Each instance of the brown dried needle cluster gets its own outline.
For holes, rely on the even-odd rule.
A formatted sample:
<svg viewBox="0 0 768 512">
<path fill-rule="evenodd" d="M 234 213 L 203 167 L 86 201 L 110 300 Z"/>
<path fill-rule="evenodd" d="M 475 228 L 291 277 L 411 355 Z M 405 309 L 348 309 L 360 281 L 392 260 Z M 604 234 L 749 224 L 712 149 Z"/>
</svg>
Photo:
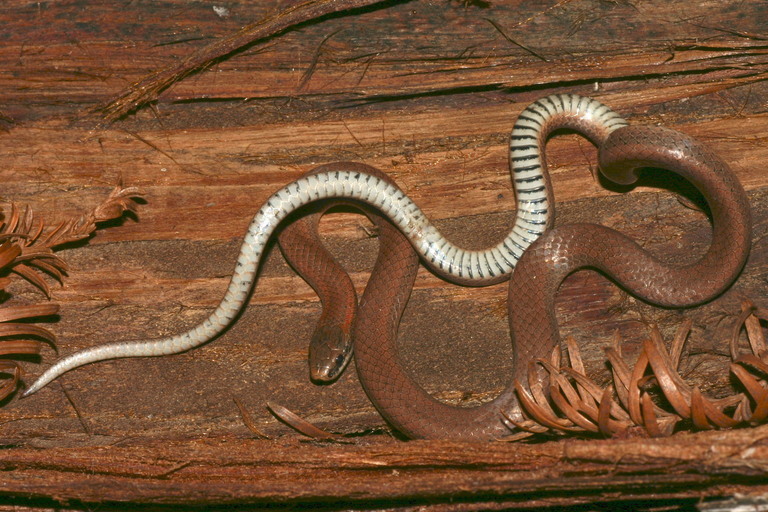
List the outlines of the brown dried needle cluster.
<svg viewBox="0 0 768 512">
<path fill-rule="evenodd" d="M 683 346 L 691 329 L 691 321 L 687 320 L 680 326 L 668 351 L 665 347 L 660 332 L 654 327 L 649 338 L 643 341 L 643 350 L 631 369 L 622 357 L 617 334 L 611 347 L 605 350 L 611 368 L 613 384 L 602 388 L 587 377 L 576 342 L 572 339 L 566 339 L 569 365 L 561 366 L 561 353 L 556 348 L 550 361 L 540 360 L 530 363 L 528 390 L 517 382 L 516 389 L 528 420 L 518 423 L 507 417 L 510 426 L 524 431 L 518 437 L 547 432 L 591 432 L 611 436 L 623 433 L 633 427 L 640 427 L 653 437 L 670 435 L 676 428 L 689 425 L 696 429 L 731 428 L 742 425 L 754 425 L 765 422 L 768 417 L 768 350 L 760 322 L 768 321 L 768 311 L 745 301 L 733 329 L 730 344 L 731 360 L 730 371 L 744 391 L 723 398 L 713 399 L 705 397 L 699 388 L 688 385 L 677 371 Z M 742 330 L 746 330 L 750 353 L 739 353 L 739 338 Z M 539 379 L 542 371 L 547 374 L 548 379 Z"/>
<path fill-rule="evenodd" d="M 30 208 L 19 209 L 15 204 L 0 227 L 0 328 L 0 400 L 5 399 L 17 389 L 23 371 L 18 361 L 12 359 L 21 356 L 38 356 L 44 343 L 54 344 L 55 337 L 52 331 L 27 322 L 34 319 L 38 321 L 56 314 L 60 306 L 54 303 L 28 305 L 6 305 L 10 296 L 5 290 L 11 281 L 11 276 L 15 274 L 37 287 L 50 299 L 50 288 L 42 274 L 46 274 L 62 282 L 67 270 L 66 262 L 53 252 L 56 247 L 86 238 L 97 229 L 96 223 L 118 218 L 126 211 L 134 212 L 137 206 L 135 200 L 142 196 L 137 188 L 117 186 L 101 204 L 88 213 L 63 222 L 51 230 L 45 230 L 43 221 L 34 215 Z"/>
</svg>

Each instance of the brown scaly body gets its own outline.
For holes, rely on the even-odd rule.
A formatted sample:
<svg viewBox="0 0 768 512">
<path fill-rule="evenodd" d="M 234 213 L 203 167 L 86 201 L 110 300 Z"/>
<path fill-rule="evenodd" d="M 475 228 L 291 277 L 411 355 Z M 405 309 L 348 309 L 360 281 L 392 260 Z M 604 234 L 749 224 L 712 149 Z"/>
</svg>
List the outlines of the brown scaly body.
<svg viewBox="0 0 768 512">
<path fill-rule="evenodd" d="M 471 408 L 454 407 L 433 399 L 405 372 L 398 359 L 396 344 L 397 327 L 415 276 L 415 257 L 399 253 L 395 247 L 382 247 L 375 269 L 362 300 L 355 328 L 356 366 L 365 390 L 382 415 L 401 432 L 412 438 L 441 438 L 478 440 L 498 438 L 510 433 L 502 419 L 502 412 L 519 419 L 520 409 L 514 390 L 514 381 L 526 382 L 529 361 L 548 356 L 560 339 L 553 304 L 555 294 L 566 275 L 583 268 L 597 268 L 639 298 L 664 306 L 681 307 L 694 305 L 716 297 L 736 279 L 748 256 L 751 231 L 749 206 L 743 189 L 726 164 L 704 146 L 679 132 L 655 127 L 625 127 L 614 132 L 600 148 L 601 171 L 610 179 L 629 184 L 635 179 L 633 170 L 639 167 L 662 167 L 683 176 L 697 187 L 709 204 L 713 225 L 713 241 L 707 253 L 694 264 L 676 267 L 661 262 L 624 235 L 603 226 L 584 224 L 565 225 L 548 232 L 526 251 L 510 280 L 509 307 L 510 325 L 515 347 L 515 370 L 507 388 L 493 401 Z"/>
</svg>

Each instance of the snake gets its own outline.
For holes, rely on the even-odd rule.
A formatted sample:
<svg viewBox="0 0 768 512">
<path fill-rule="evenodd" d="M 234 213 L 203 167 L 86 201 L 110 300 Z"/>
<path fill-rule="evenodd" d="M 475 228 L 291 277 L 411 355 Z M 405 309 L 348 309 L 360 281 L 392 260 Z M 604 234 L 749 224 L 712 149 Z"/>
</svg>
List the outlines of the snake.
<svg viewBox="0 0 768 512">
<path fill-rule="evenodd" d="M 22 398 L 35 393 L 65 372 L 90 363 L 117 358 L 162 356 L 184 352 L 206 343 L 221 333 L 237 316 L 246 303 L 255 281 L 260 261 L 270 238 L 284 219 L 293 212 L 307 204 L 327 199 L 344 199 L 358 201 L 374 208 L 391 221 L 405 236 L 426 265 L 435 272 L 456 283 L 479 286 L 501 282 L 509 278 L 517 262 L 530 244 L 550 227 L 553 217 L 554 205 L 543 146 L 553 130 L 566 129 L 578 130 L 598 146 L 613 131 L 627 125 L 626 121 L 604 104 L 594 99 L 573 94 L 557 94 L 537 100 L 522 110 L 514 125 L 510 138 L 510 158 L 517 205 L 515 223 L 508 235 L 494 246 L 484 250 L 465 250 L 450 242 L 429 220 L 419 207 L 395 184 L 358 170 L 337 166 L 327 172 L 311 173 L 284 186 L 267 199 L 252 219 L 246 231 L 230 282 L 221 301 L 209 316 L 185 332 L 159 339 L 107 343 L 75 352 L 58 360 L 24 391 Z"/>
<path fill-rule="evenodd" d="M 410 243 L 387 218 L 365 204 L 341 199 L 334 199 L 307 205 L 296 213 L 301 215 L 294 219 L 288 219 L 278 234 L 279 245 L 285 259 L 302 278 L 314 289 L 322 305 L 321 315 L 310 338 L 308 357 L 310 380 L 319 384 L 331 383 L 338 379 L 352 359 L 353 351 L 352 327 L 356 316 L 358 304 L 357 293 L 348 273 L 325 247 L 319 234 L 319 223 L 322 217 L 329 209 L 345 206 L 354 208 L 367 217 L 374 226 L 380 247 L 394 247 L 401 254 L 414 252 Z M 396 184 L 387 174 L 375 167 L 357 162 L 334 162 L 317 167 L 304 175 L 306 176 L 338 170 L 361 172 L 378 178 L 390 184 Z"/>
<path fill-rule="evenodd" d="M 389 424 L 408 437 L 473 441 L 499 439 L 511 434 L 504 416 L 519 422 L 524 419 L 515 387 L 526 380 L 532 362 L 549 356 L 561 340 L 553 303 L 559 287 L 567 276 L 581 269 L 598 270 L 639 299 L 664 307 L 686 307 L 704 303 L 719 295 L 737 278 L 748 257 L 751 239 L 751 214 L 745 191 L 728 165 L 706 146 L 691 137 L 667 128 L 652 126 L 625 126 L 612 132 L 598 148 L 599 170 L 608 180 L 629 186 L 645 173 L 665 169 L 683 177 L 696 187 L 708 204 L 712 227 L 712 240 L 708 249 L 697 261 L 684 265 L 672 265 L 661 261 L 626 235 L 605 226 L 581 223 L 558 226 L 539 237 L 523 254 L 509 282 L 508 302 L 509 326 L 514 346 L 512 374 L 506 386 L 496 398 L 476 406 L 463 407 L 442 402 L 427 393 L 404 367 L 398 355 L 397 330 L 416 276 L 418 257 L 402 241 L 382 248 L 361 300 L 354 330 L 356 367 L 359 379 L 372 403 Z"/>
</svg>

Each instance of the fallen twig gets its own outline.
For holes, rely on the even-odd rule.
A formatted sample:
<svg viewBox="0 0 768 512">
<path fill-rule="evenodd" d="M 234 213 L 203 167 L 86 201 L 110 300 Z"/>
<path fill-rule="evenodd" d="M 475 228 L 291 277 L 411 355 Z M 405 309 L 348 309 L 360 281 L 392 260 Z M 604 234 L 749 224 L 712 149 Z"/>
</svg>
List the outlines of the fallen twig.
<svg viewBox="0 0 768 512">
<path fill-rule="evenodd" d="M 298 4 L 246 26 L 230 36 L 217 40 L 193 53 L 176 64 L 151 74 L 130 86 L 107 104 L 98 108 L 103 114 L 106 120 L 111 122 L 127 114 L 156 99 L 158 94 L 176 82 L 195 72 L 209 67 L 213 62 L 249 45 L 276 35 L 294 26 L 332 14 L 373 5 L 383 0 L 309 0 Z"/>
</svg>

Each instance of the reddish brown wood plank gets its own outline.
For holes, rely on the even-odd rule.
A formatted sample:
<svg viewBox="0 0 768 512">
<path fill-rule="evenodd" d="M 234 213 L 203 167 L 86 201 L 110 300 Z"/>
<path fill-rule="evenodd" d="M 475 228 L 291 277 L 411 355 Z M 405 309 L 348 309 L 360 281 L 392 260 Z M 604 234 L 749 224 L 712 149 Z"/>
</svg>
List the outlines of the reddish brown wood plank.
<svg viewBox="0 0 768 512">
<path fill-rule="evenodd" d="M 604 379 L 603 348 L 616 328 L 623 334 L 628 357 L 634 357 L 650 323 L 659 324 L 668 337 L 686 314 L 695 319 L 684 376 L 716 395 L 730 388 L 723 339 L 742 296 L 765 302 L 768 212 L 766 77 L 768 12 L 760 2 L 492 2 L 486 7 L 458 2 L 390 2 L 366 11 L 311 23 L 235 54 L 169 88 L 157 103 L 109 126 L 91 112 L 137 80 L 283 6 L 279 3 L 228 2 L 229 18 L 218 17 L 209 4 L 180 1 L 114 3 L 103 0 L 46 3 L 11 0 L 0 6 L 0 113 L 3 197 L 34 206 L 55 220 L 97 202 L 121 173 L 129 184 L 145 187 L 148 201 L 138 219 L 100 233 L 89 246 L 64 253 L 74 268 L 66 287 L 54 296 L 62 305 L 62 319 L 56 326 L 62 354 L 115 339 L 149 338 L 180 331 L 206 315 L 222 294 L 243 232 L 253 212 L 272 191 L 317 164 L 343 159 L 363 160 L 392 174 L 451 238 L 477 247 L 500 237 L 510 223 L 514 199 L 508 179 L 507 138 L 515 116 L 528 102 L 554 91 L 596 95 L 635 123 L 668 125 L 703 139 L 730 162 L 750 193 L 755 211 L 755 246 L 744 276 L 722 299 L 692 312 L 663 311 L 632 300 L 599 275 L 580 273 L 567 281 L 557 304 L 563 331 L 579 338 L 590 373 Z M 262 271 L 250 308 L 223 337 L 193 352 L 169 358 L 103 363 L 65 376 L 69 399 L 55 385 L 32 398 L 0 408 L 5 436 L 20 447 L 2 452 L 4 494 L 56 499 L 95 496 L 99 485 L 118 501 L 130 490 L 147 483 L 137 501 L 160 502 L 163 495 L 188 503 L 211 503 L 228 499 L 309 501 L 334 494 L 333 471 L 364 490 L 366 474 L 380 494 L 361 494 L 350 501 L 393 496 L 392 507 L 405 507 L 413 492 L 447 509 L 460 488 L 466 508 L 581 503 L 603 500 L 716 494 L 759 489 L 748 470 L 763 471 L 761 445 L 735 444 L 714 434 L 694 438 L 694 459 L 625 467 L 621 455 L 639 445 L 584 442 L 578 456 L 557 459 L 557 470 L 547 465 L 557 447 L 462 447 L 394 442 L 349 448 L 251 442 L 231 397 L 238 397 L 268 434 L 287 432 L 263 407 L 272 399 L 329 429 L 353 433 L 382 425 L 351 371 L 332 387 L 314 387 L 307 380 L 306 341 L 319 311 L 315 297 L 273 251 Z M 486 289 L 454 288 L 423 270 L 402 328 L 405 358 L 427 389 L 446 400 L 471 402 L 491 397 L 506 383 L 510 352 L 502 286 Z M 596 159 L 593 147 L 574 135 L 554 139 L 548 147 L 559 211 L 558 222 L 596 221 L 621 229 L 661 255 L 680 261 L 704 250 L 710 231 L 704 216 L 679 204 L 672 194 L 645 187 L 630 191 L 606 190 L 589 175 Z M 361 289 L 377 248 L 357 216 L 337 213 L 322 229 Z M 386 461 L 382 466 L 337 470 L 345 456 Z M 487 460 L 469 470 L 443 455 L 468 456 L 479 449 Z M 408 491 L 406 483 L 388 486 L 399 463 L 419 485 Z M 539 464 L 528 478 L 515 462 L 522 453 Z M 680 445 L 662 441 L 644 446 L 677 456 Z M 85 425 L 97 450 L 75 447 Z M 216 439 L 204 450 L 198 441 L 157 441 L 209 435 Z M 708 461 L 708 446 L 738 452 Z M 138 438 L 125 448 L 104 446 L 132 435 Z M 488 19 L 529 51 L 509 42 Z M 390 458 L 412 449 L 414 459 Z M 315 495 L 301 486 L 316 480 Z M 283 453 L 279 466 L 264 462 Z M 25 301 L 41 298 L 19 290 Z"/>
<path fill-rule="evenodd" d="M 534 508 L 562 500 L 565 493 L 580 503 L 635 499 L 660 493 L 676 497 L 697 497 L 705 486 L 714 491 L 765 490 L 765 485 L 749 486 L 764 471 L 768 455 L 763 444 L 754 439 L 766 436 L 763 429 L 756 432 L 707 433 L 658 441 L 632 440 L 615 442 L 587 441 L 560 441 L 543 445 L 469 444 L 442 442 L 393 443 L 375 439 L 360 445 L 316 445 L 286 441 L 255 441 L 233 438 L 134 443 L 130 441 L 114 446 L 49 448 L 45 450 L 9 448 L 0 453 L 0 466 L 6 469 L 0 478 L 0 490 L 25 489 L 17 494 L 24 497 L 56 496 L 62 501 L 174 504 L 238 504 L 279 503 L 284 506 L 321 504 L 329 498 L 351 509 L 367 502 L 373 509 L 417 503 L 429 509 L 449 502 L 487 504 Z M 305 482 L 300 492 L 292 481 Z"/>
</svg>

